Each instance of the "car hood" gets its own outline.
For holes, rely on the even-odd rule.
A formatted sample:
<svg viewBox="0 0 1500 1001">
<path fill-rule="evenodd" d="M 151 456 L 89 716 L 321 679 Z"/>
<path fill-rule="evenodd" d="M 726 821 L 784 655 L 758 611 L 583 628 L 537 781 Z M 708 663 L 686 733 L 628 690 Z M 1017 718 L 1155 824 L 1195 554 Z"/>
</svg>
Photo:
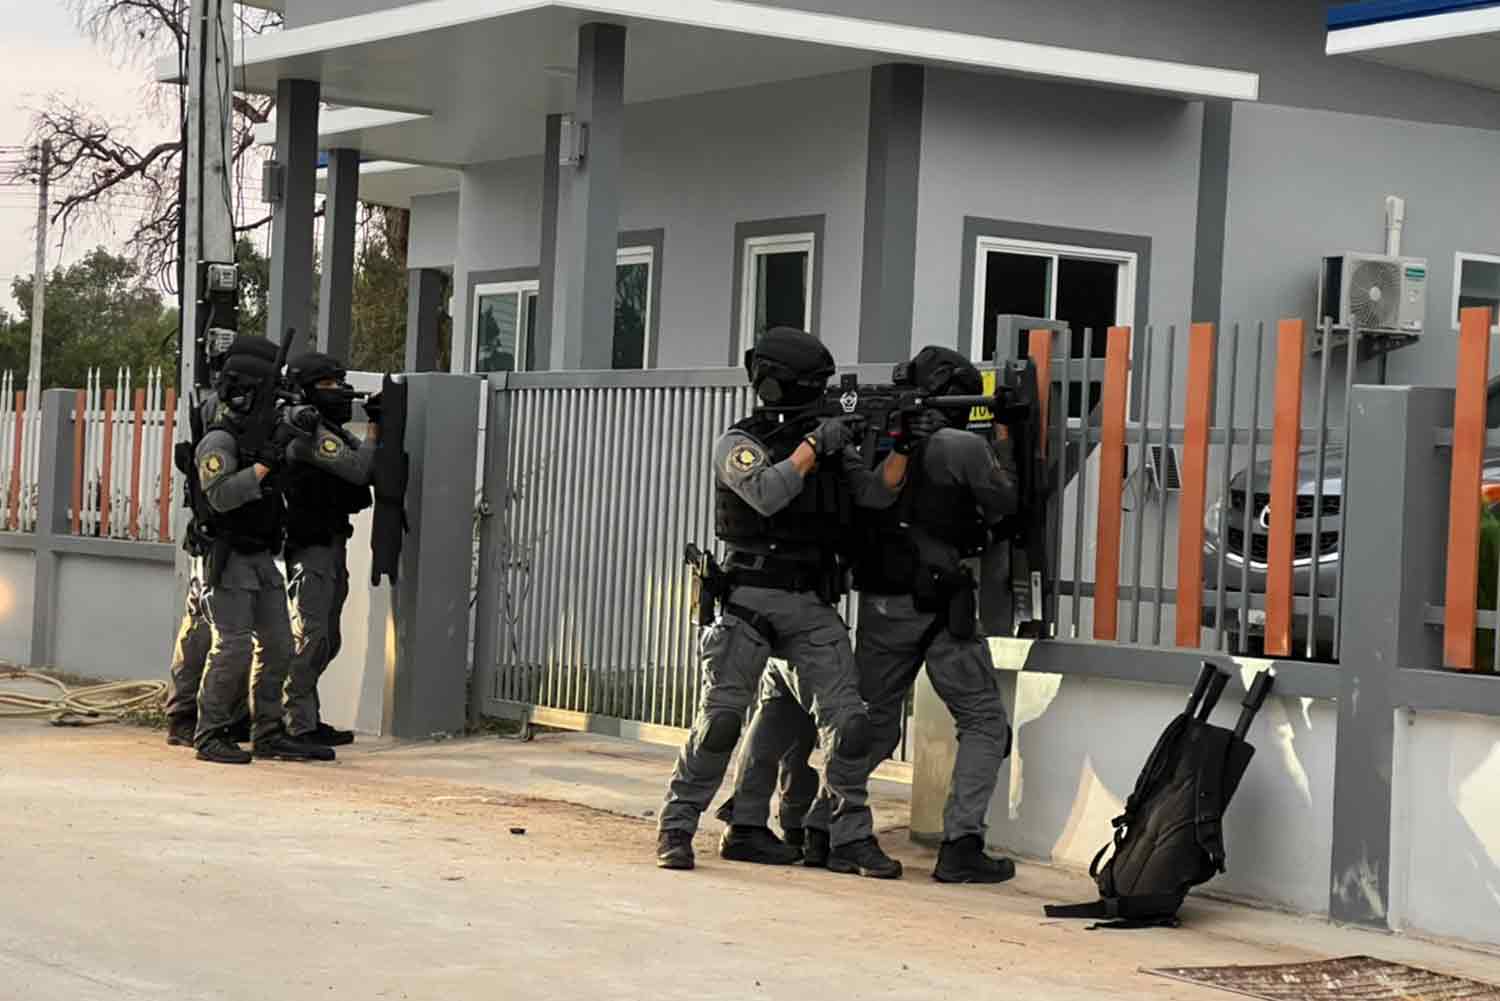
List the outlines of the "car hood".
<svg viewBox="0 0 1500 1001">
<path fill-rule="evenodd" d="M 1342 444 L 1330 444 L 1324 453 L 1323 496 L 1341 496 L 1345 464 L 1345 450 Z M 1297 490 L 1299 494 L 1310 495 L 1316 493 L 1318 452 L 1317 448 L 1304 448 L 1299 453 L 1297 477 Z M 1500 449 L 1490 449 L 1485 452 L 1482 479 L 1484 483 L 1500 484 Z M 1255 492 L 1268 492 L 1271 479 L 1271 460 L 1267 458 L 1254 464 Z M 1245 490 L 1249 471 L 1242 468 L 1231 479 L 1231 490 Z"/>
</svg>

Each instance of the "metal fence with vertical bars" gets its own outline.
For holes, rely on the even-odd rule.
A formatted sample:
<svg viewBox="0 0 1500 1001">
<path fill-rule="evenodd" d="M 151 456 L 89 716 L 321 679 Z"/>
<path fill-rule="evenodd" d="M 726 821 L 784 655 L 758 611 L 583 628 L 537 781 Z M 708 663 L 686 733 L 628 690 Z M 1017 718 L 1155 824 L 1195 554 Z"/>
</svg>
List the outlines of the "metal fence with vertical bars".
<svg viewBox="0 0 1500 1001">
<path fill-rule="evenodd" d="M 147 369 L 143 384 L 135 386 L 130 368 L 118 370 L 110 383 L 99 370 L 90 371 L 85 388 L 77 390 L 74 410 L 73 487 L 68 510 L 72 535 L 154 542 L 173 542 L 181 492 L 181 477 L 173 465 L 173 448 L 180 417 L 176 388 L 165 385 L 161 368 Z"/>
</svg>

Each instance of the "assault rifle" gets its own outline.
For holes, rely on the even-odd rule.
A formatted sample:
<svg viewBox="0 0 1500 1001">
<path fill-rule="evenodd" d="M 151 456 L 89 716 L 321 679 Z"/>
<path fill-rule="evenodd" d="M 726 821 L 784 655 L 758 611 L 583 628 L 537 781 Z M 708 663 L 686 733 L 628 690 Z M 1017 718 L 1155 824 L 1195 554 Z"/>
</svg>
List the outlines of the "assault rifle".
<svg viewBox="0 0 1500 1001">
<path fill-rule="evenodd" d="M 844 417 L 863 425 L 863 454 L 871 461 L 888 450 L 908 432 L 908 421 L 928 409 L 969 410 L 966 430 L 987 433 L 1002 425 L 1012 443 L 1017 475 L 1018 511 L 999 525 L 993 543 L 1009 549 L 1008 627 L 1012 635 L 1044 639 L 1048 634 L 1053 598 L 1047 576 L 1047 472 L 1042 451 L 1045 435 L 1041 417 L 1036 369 L 1030 360 L 1015 360 L 1002 363 L 985 381 L 993 380 L 993 390 L 979 395 L 933 395 L 913 385 L 909 362 L 895 365 L 890 384 L 860 384 L 856 375 L 847 374 L 813 403 L 800 407 L 762 406 L 755 412 L 775 418 L 790 432 L 804 433 L 824 420 Z"/>
</svg>

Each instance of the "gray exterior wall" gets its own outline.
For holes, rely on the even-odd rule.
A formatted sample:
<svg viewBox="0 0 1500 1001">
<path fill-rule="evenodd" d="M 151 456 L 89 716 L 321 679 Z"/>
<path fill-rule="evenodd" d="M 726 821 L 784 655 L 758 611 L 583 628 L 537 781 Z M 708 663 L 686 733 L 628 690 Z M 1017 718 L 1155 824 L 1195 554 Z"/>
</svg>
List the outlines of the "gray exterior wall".
<svg viewBox="0 0 1500 1001">
<path fill-rule="evenodd" d="M 423 268 L 450 268 L 454 265 L 456 253 L 460 195 L 457 191 L 419 196 L 412 198 L 407 267 L 412 269 Z"/>
<path fill-rule="evenodd" d="M 1252 71 L 1261 74 L 1261 98 L 1263 102 L 1500 128 L 1500 104 L 1492 92 L 1351 58 L 1329 58 L 1324 52 L 1327 3 L 1320 0 L 1264 0 L 1253 2 L 1182 0 L 960 0 L 752 0 L 770 6 L 804 9 L 1069 47 Z"/>
<path fill-rule="evenodd" d="M 29 661 L 32 633 L 35 569 L 35 555 L 26 551 L 0 550 L 0 662 L 23 665 Z"/>
<path fill-rule="evenodd" d="M 1395 193 L 1408 201 L 1401 253 L 1428 259 L 1427 316 L 1423 340 L 1389 355 L 1390 382 L 1451 386 L 1455 376 L 1456 340 L 1450 315 L 1455 251 L 1500 252 L 1500 132 L 1304 109 L 1243 104 L 1234 107 L 1224 271 L 1223 318 L 1251 321 L 1297 315 L 1313 323 L 1320 256 L 1344 250 L 1384 251 L 1384 197 Z M 1342 391 L 1333 394 L 1332 413 L 1342 420 Z M 1375 379 L 1374 364 L 1361 367 L 1361 379 Z M 1309 391 L 1315 375 L 1309 363 Z M 1261 414 L 1271 413 L 1266 400 Z M 1490 98 L 1500 108 L 1500 95 Z"/>
<path fill-rule="evenodd" d="M 857 352 L 870 75 L 861 72 L 628 106 L 626 118 L 625 178 L 620 230 L 663 230 L 658 356 L 667 367 L 723 366 L 729 354 L 736 224 L 774 218 L 824 215 L 818 332 L 838 358 L 853 361 Z M 468 272 L 538 267 L 542 179 L 541 158 L 528 158 L 465 170 L 457 222 L 456 288 L 466 288 Z M 454 302 L 455 339 L 466 339 L 470 305 Z M 418 211 L 429 212 L 429 201 L 421 199 Z"/>
<path fill-rule="evenodd" d="M 1202 107 L 1180 100 L 1001 77 L 932 70 L 928 73 L 921 162 L 913 344 L 937 342 L 968 350 L 972 318 L 960 315 L 964 252 L 964 219 L 969 216 L 1148 237 L 1152 243 L 1148 313 L 1157 322 L 1186 321 L 1191 299 Z"/>
</svg>

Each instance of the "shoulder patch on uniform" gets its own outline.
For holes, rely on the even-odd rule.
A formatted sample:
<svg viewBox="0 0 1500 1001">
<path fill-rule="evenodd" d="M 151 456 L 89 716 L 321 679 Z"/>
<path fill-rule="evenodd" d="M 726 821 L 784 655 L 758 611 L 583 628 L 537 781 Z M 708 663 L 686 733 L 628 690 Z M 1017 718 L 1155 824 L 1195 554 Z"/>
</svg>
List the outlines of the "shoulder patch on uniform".
<svg viewBox="0 0 1500 1001">
<path fill-rule="evenodd" d="M 338 439 L 332 436 L 325 436 L 320 440 L 319 447 L 321 454 L 327 457 L 336 456 L 340 451 L 342 446 Z"/>
<path fill-rule="evenodd" d="M 754 443 L 745 442 L 736 445 L 730 450 L 727 461 L 727 469 L 732 473 L 746 473 L 763 464 L 766 460 L 766 454 L 762 448 Z"/>
<path fill-rule="evenodd" d="M 216 452 L 209 452 L 200 462 L 200 478 L 206 480 L 216 477 L 222 472 L 224 463 L 222 456 Z"/>
</svg>

